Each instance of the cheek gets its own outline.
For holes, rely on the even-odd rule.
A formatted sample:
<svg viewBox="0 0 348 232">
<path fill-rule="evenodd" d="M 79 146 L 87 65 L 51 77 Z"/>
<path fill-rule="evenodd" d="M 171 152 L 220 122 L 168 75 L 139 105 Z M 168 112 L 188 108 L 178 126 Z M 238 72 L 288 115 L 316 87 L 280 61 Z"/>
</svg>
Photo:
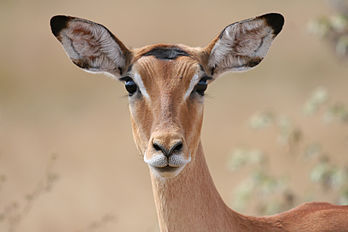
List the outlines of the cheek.
<svg viewBox="0 0 348 232">
<path fill-rule="evenodd" d="M 133 135 L 133 138 L 135 142 L 137 148 L 140 153 L 143 154 L 144 152 L 144 147 L 143 140 L 141 138 L 136 122 L 132 116 L 131 117 L 131 123 Z"/>
<path fill-rule="evenodd" d="M 130 103 L 129 107 L 131 116 L 131 120 L 132 126 L 133 136 L 136 144 L 141 153 L 144 154 L 145 151 L 150 137 L 151 131 L 151 123 L 153 120 L 152 114 L 149 110 L 144 101 L 145 100 L 140 100 L 143 102 Z"/>
<path fill-rule="evenodd" d="M 184 110 L 181 111 L 181 122 L 183 122 L 183 127 L 185 134 L 185 138 L 186 142 L 189 147 L 190 153 L 193 154 L 197 148 L 200 137 L 200 133 L 202 124 L 203 114 L 203 104 L 196 103 L 192 103 L 188 102 L 185 107 L 184 105 Z"/>
</svg>

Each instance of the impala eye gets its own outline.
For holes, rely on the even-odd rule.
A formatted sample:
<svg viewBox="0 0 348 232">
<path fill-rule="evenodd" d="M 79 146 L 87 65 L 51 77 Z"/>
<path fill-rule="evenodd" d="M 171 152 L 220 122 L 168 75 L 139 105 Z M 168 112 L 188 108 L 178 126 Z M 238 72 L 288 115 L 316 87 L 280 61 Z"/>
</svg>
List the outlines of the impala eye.
<svg viewBox="0 0 348 232">
<path fill-rule="evenodd" d="M 131 96 L 137 91 L 138 87 L 134 81 L 130 78 L 129 77 L 125 79 L 125 87 L 129 94 L 129 96 Z"/>
<path fill-rule="evenodd" d="M 206 78 L 202 78 L 196 85 L 194 89 L 194 92 L 197 92 L 199 95 L 204 96 L 204 93 L 207 88 L 207 80 Z"/>
</svg>

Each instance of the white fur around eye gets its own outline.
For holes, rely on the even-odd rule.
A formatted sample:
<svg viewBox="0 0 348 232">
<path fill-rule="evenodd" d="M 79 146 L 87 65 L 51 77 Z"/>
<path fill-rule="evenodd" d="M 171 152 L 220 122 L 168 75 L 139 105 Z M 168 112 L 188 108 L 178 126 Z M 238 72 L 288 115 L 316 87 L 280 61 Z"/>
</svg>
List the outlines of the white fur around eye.
<svg viewBox="0 0 348 232">
<path fill-rule="evenodd" d="M 133 77 L 134 82 L 138 85 L 139 89 L 142 94 L 146 99 L 150 99 L 149 94 L 148 94 L 144 85 L 141 77 L 140 74 L 136 73 L 135 73 Z"/>
<path fill-rule="evenodd" d="M 198 74 L 195 74 L 192 78 L 190 82 L 189 86 L 186 92 L 185 93 L 184 98 L 185 100 L 189 97 L 195 86 L 198 82 L 200 77 Z"/>
</svg>

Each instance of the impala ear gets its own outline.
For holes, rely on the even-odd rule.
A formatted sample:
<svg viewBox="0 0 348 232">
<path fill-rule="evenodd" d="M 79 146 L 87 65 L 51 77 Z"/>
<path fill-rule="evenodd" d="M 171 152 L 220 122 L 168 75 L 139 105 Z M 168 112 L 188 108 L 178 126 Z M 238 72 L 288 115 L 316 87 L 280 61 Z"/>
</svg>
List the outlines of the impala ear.
<svg viewBox="0 0 348 232">
<path fill-rule="evenodd" d="M 50 23 L 52 32 L 61 43 L 73 63 L 86 71 L 95 72 L 105 72 L 110 74 L 115 77 L 119 77 L 126 69 L 131 59 L 132 54 L 121 41 L 116 38 L 108 29 L 101 25 L 87 20 L 73 17 L 59 15 L 51 18 Z"/>
<path fill-rule="evenodd" d="M 214 79 L 221 74 L 228 71 L 244 71 L 254 67 L 255 66 L 260 63 L 265 56 L 273 40 L 282 29 L 284 23 L 284 19 L 282 15 L 274 13 L 266 14 L 258 17 L 237 22 L 226 27 L 204 50 L 203 54 L 205 54 L 206 65 L 207 69 L 214 78 Z"/>
</svg>

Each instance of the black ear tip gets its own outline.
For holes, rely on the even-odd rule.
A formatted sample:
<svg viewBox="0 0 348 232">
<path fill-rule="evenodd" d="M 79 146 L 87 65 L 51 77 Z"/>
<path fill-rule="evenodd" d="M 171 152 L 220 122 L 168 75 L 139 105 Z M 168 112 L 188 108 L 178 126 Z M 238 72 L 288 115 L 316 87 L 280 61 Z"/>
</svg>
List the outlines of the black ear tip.
<svg viewBox="0 0 348 232">
<path fill-rule="evenodd" d="M 67 24 L 70 19 L 70 17 L 61 15 L 57 15 L 57 16 L 52 17 L 50 21 L 50 24 L 52 32 L 56 37 L 58 36 L 60 31 L 65 28 L 66 28 Z"/>
<path fill-rule="evenodd" d="M 281 14 L 275 13 L 269 13 L 271 14 L 267 14 L 260 17 L 262 17 L 266 20 L 267 24 L 272 27 L 274 31 L 273 34 L 276 35 L 281 31 L 284 24 L 284 18 Z"/>
</svg>

